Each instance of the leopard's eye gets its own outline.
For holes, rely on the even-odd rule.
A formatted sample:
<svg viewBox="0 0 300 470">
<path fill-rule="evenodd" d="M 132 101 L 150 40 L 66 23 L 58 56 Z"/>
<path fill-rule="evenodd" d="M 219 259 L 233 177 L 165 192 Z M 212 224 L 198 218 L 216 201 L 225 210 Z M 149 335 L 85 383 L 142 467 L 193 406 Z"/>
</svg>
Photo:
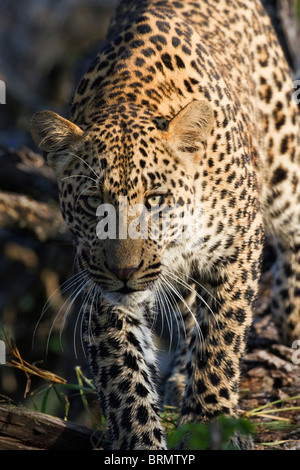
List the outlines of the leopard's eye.
<svg viewBox="0 0 300 470">
<path fill-rule="evenodd" d="M 164 200 L 164 196 L 162 195 L 151 195 L 153 196 L 149 196 L 146 200 L 146 206 L 148 209 L 153 208 L 155 208 L 162 204 Z"/>
<path fill-rule="evenodd" d="M 101 198 L 95 195 L 85 195 L 81 197 L 82 203 L 83 201 L 84 208 L 88 210 L 94 214 L 96 214 L 96 211 L 98 207 L 101 203 Z"/>
</svg>

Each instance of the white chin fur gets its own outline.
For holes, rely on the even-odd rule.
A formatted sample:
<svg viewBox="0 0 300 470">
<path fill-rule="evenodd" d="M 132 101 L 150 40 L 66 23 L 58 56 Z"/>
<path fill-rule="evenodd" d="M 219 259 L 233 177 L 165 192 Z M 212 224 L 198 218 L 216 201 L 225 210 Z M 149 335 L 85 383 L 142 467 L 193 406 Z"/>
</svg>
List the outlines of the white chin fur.
<svg viewBox="0 0 300 470">
<path fill-rule="evenodd" d="M 149 299 L 151 296 L 151 290 L 147 290 L 145 291 L 138 291 L 126 294 L 115 292 L 104 292 L 104 296 L 107 301 L 115 306 L 123 307 L 128 308 L 136 308 L 138 304 Z"/>
</svg>

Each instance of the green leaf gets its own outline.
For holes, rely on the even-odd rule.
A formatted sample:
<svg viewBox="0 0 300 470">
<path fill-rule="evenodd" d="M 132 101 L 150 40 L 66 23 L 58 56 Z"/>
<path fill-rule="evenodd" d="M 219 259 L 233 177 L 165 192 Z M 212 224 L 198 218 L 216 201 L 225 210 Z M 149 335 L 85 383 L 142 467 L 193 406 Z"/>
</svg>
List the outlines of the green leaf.
<svg viewBox="0 0 300 470">
<path fill-rule="evenodd" d="M 254 432 L 255 426 L 250 422 L 242 418 L 237 418 L 225 416 L 221 416 L 213 422 L 207 423 L 194 423 L 190 422 L 183 425 L 169 434 L 168 441 L 168 448 L 172 449 L 173 448 L 183 441 L 184 445 L 187 450 L 206 450 L 210 448 L 213 440 L 217 439 L 217 445 L 222 449 L 226 450 L 233 449 L 233 447 L 228 445 L 228 442 L 232 436 L 236 433 L 248 435 Z"/>
<path fill-rule="evenodd" d="M 46 391 L 43 398 L 41 407 L 41 411 L 42 413 L 46 413 L 48 397 L 49 397 L 49 394 L 52 388 L 52 386 L 50 386 Z"/>
</svg>

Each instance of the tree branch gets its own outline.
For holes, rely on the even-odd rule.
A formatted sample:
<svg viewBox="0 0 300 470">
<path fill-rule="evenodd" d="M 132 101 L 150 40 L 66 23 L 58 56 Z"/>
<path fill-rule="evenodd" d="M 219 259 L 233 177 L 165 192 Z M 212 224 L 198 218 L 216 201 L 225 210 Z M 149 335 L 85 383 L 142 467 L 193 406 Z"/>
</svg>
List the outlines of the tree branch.
<svg viewBox="0 0 300 470">
<path fill-rule="evenodd" d="M 86 450 L 99 449 L 103 443 L 103 437 L 102 433 L 55 417 L 29 410 L 23 407 L 13 404 L 6 399 L 1 397 L 0 402 L 0 450 Z"/>
</svg>

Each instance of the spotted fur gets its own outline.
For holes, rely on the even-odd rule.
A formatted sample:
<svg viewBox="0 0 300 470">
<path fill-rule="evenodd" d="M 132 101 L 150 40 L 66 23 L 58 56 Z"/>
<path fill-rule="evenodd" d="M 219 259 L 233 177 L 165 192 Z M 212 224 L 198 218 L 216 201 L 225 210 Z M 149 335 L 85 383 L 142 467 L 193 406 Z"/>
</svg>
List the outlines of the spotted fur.
<svg viewBox="0 0 300 470">
<path fill-rule="evenodd" d="M 300 259 L 299 112 L 292 98 L 292 84 L 286 62 L 267 15 L 258 0 L 203 0 L 191 1 L 159 0 L 123 0 L 117 9 L 109 30 L 107 41 L 78 86 L 72 105 L 70 122 L 49 111 L 37 112 L 32 121 L 32 135 L 57 173 L 63 215 L 74 237 L 78 267 L 82 274 L 84 291 L 85 340 L 92 372 L 114 449 L 165 449 L 165 439 L 159 416 L 159 398 L 157 354 L 153 333 L 153 325 L 159 312 L 169 323 L 172 315 L 178 339 L 172 374 L 164 386 L 166 399 L 182 408 L 179 423 L 210 420 L 219 414 L 237 415 L 240 367 L 257 294 L 263 245 L 265 233 L 272 240 L 277 253 L 272 310 L 282 341 L 289 345 L 300 336 Z M 156 238 L 121 238 L 100 240 L 96 235 L 98 219 L 95 214 L 98 203 L 110 203 L 120 210 L 120 195 L 131 203 L 148 204 L 152 195 L 162 197 L 165 204 L 176 205 L 171 235 Z M 189 205 L 191 218 L 198 217 L 199 227 L 193 236 L 176 237 L 182 207 Z M 237 438 L 241 447 L 249 445 Z M 175 304 L 175 297 L 183 312 Z"/>
</svg>

